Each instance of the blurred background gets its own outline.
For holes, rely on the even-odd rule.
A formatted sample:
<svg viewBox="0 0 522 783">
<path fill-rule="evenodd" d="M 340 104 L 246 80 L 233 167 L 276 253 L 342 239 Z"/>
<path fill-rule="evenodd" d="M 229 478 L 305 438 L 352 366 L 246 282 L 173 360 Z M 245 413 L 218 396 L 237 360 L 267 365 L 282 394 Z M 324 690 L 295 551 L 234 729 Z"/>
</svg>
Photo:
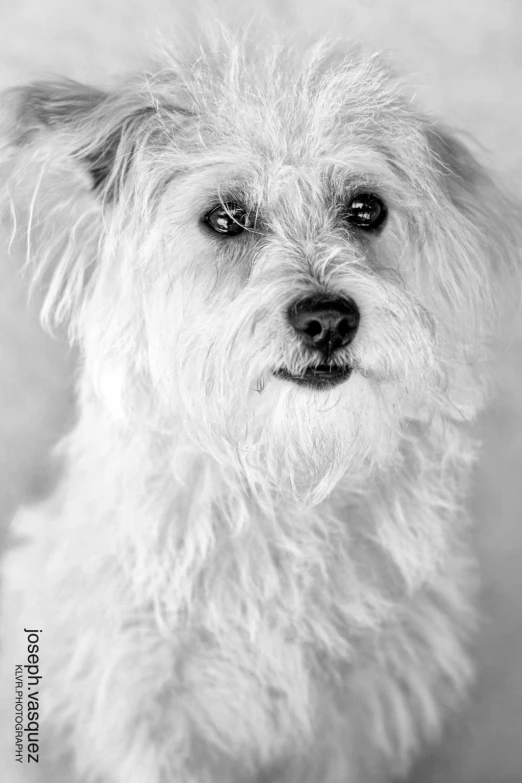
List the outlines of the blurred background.
<svg viewBox="0 0 522 783">
<path fill-rule="evenodd" d="M 481 157 L 503 177 L 507 189 L 522 196 L 522 0 L 367 0 L 363 3 L 347 0 L 236 0 L 215 0 L 224 21 L 233 19 L 240 3 L 242 18 L 265 6 L 278 21 L 313 31 L 326 31 L 363 42 L 365 48 L 388 52 L 421 104 L 477 139 Z M 515 328 L 512 320 L 498 346 L 495 374 L 497 389 L 493 405 L 477 426 L 485 442 L 471 500 L 483 575 L 483 622 L 477 645 L 479 675 L 468 710 L 449 726 L 446 738 L 413 773 L 415 783 L 522 783 L 522 316 Z M 46 336 L 39 327 L 36 303 L 26 306 L 26 286 L 14 261 L 5 259 L 0 267 L 0 527 L 2 536 L 18 503 L 47 493 L 54 480 L 49 450 L 71 420 L 73 409 L 72 387 L 75 359 L 63 340 Z M 166 39 L 186 5 L 195 6 L 186 0 L 0 0 L 0 89 L 33 78 L 60 73 L 99 84 L 144 62 L 159 29 Z"/>
</svg>

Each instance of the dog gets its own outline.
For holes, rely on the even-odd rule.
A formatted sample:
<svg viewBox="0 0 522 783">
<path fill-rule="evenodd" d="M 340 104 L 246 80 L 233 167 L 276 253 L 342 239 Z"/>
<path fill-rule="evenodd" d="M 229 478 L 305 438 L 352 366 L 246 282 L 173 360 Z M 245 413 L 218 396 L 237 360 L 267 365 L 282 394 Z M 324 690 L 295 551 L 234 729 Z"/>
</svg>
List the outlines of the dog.
<svg viewBox="0 0 522 783">
<path fill-rule="evenodd" d="M 434 742 L 465 699 L 473 678 L 472 639 L 477 620 L 477 571 L 465 501 L 478 447 L 470 426 L 488 398 L 488 351 L 496 328 L 503 279 L 518 264 L 508 199 L 455 134 L 413 106 L 383 62 L 342 44 L 269 39 L 219 30 L 162 57 L 154 69 L 104 91 L 66 80 L 36 83 L 12 90 L 5 98 L 1 167 L 3 212 L 34 283 L 44 289 L 43 321 L 66 328 L 82 354 L 77 382 L 78 419 L 57 450 L 62 476 L 48 499 L 19 511 L 11 528 L 17 543 L 4 558 L 3 639 L 6 683 L 28 640 L 42 669 L 32 742 L 75 780 L 128 783 L 376 783 L 405 777 L 424 745 Z M 9 764 L 18 772 L 10 735 Z"/>
</svg>

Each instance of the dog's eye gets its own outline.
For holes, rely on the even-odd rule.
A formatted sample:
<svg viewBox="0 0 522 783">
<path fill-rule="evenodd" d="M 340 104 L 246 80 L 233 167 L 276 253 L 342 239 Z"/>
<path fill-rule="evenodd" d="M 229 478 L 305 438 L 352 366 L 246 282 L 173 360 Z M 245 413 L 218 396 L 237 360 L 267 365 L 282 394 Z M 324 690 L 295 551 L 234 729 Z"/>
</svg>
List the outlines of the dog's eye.
<svg viewBox="0 0 522 783">
<path fill-rule="evenodd" d="M 236 204 L 227 204 L 218 206 L 205 215 L 205 221 L 212 229 L 218 233 L 230 236 L 234 236 L 241 233 L 245 230 L 253 227 L 253 221 L 244 208 Z"/>
<path fill-rule="evenodd" d="M 356 196 L 349 205 L 346 214 L 347 221 L 352 225 L 365 230 L 370 230 L 377 229 L 384 221 L 387 215 L 387 209 L 382 200 L 373 194 L 369 193 L 363 193 Z"/>
</svg>

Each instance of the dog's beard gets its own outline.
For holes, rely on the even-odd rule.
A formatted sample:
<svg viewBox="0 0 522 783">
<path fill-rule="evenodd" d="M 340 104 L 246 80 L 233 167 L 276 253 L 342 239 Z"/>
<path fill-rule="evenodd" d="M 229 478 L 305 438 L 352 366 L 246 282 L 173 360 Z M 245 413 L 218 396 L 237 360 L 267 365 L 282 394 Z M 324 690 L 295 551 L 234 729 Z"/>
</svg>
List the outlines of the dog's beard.
<svg viewBox="0 0 522 783">
<path fill-rule="evenodd" d="M 354 490 L 359 489 L 378 464 L 383 466 L 387 462 L 398 432 L 397 422 L 390 415 L 386 397 L 358 372 L 344 384 L 328 391 L 311 389 L 276 379 L 269 379 L 262 392 L 251 399 L 243 429 L 243 435 L 238 433 L 238 453 L 244 473 L 260 480 L 262 485 L 274 487 L 309 504 L 317 503 L 329 494 L 343 475 L 349 475 Z"/>
<path fill-rule="evenodd" d="M 253 346 L 229 350 L 228 344 L 217 341 L 205 350 L 199 345 L 178 358 L 177 392 L 170 397 L 179 403 L 186 434 L 204 452 L 211 455 L 227 469 L 232 468 L 255 494 L 262 495 L 276 490 L 308 504 L 318 503 L 330 493 L 343 475 L 348 477 L 355 492 L 361 490 L 372 475 L 387 469 L 396 454 L 401 435 L 407 419 L 426 417 L 428 373 L 410 371 L 407 379 L 397 380 L 406 369 L 396 363 L 386 377 L 364 370 L 354 350 L 352 360 L 355 365 L 348 379 L 341 384 L 327 389 L 311 388 L 277 376 L 277 369 L 281 364 L 280 354 L 276 349 L 271 360 L 269 345 L 258 351 Z M 402 351 L 405 362 L 411 365 L 411 358 Z M 304 371 L 304 361 L 298 371 Z"/>
</svg>

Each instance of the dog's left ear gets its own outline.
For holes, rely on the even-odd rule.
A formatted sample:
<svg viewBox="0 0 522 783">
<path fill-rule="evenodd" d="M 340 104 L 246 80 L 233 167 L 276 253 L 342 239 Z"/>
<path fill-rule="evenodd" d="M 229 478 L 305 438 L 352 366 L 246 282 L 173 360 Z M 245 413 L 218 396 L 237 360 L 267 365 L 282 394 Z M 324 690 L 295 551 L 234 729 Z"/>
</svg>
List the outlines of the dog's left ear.
<svg viewBox="0 0 522 783">
<path fill-rule="evenodd" d="M 449 201 L 480 237 L 484 248 L 492 253 L 491 262 L 499 268 L 519 257 L 518 244 L 515 237 L 520 220 L 520 215 L 515 196 L 511 198 L 500 187 L 493 177 L 472 153 L 468 147 L 449 129 L 441 125 L 430 125 L 425 129 L 430 153 L 431 163 L 438 177 L 439 182 Z"/>
<path fill-rule="evenodd" d="M 457 322 L 470 324 L 470 328 L 488 331 L 499 313 L 499 301 L 507 304 L 506 293 L 507 289 L 515 290 L 518 298 L 520 290 L 520 268 L 521 234 L 520 209 L 516 196 L 500 186 L 468 148 L 453 132 L 442 126 L 429 123 L 425 130 L 428 148 L 430 174 L 435 173 L 439 191 L 431 196 L 442 203 L 434 203 L 433 215 L 437 215 L 438 232 L 429 252 L 436 255 L 436 276 L 433 280 L 434 288 L 438 285 L 444 289 L 443 296 L 449 313 L 454 312 Z"/>
</svg>

